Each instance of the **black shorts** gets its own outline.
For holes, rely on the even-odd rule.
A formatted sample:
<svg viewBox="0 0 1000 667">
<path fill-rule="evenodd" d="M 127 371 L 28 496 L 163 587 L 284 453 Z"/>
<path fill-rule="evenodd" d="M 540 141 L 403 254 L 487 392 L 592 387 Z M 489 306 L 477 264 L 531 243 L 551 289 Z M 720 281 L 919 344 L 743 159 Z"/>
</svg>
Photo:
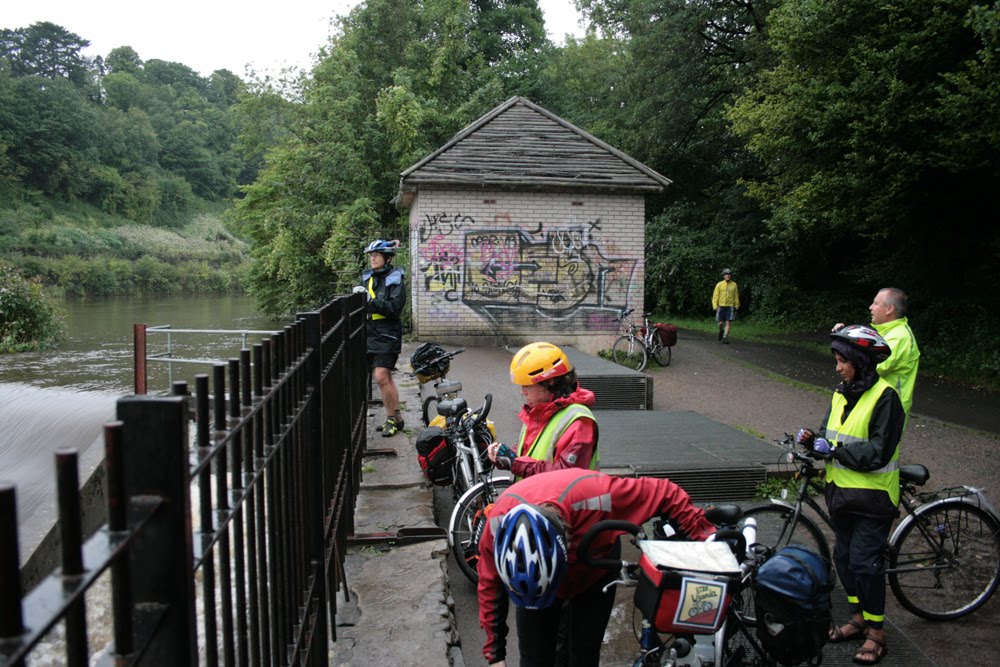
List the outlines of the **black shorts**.
<svg viewBox="0 0 1000 667">
<path fill-rule="evenodd" d="M 369 353 L 368 355 L 369 369 L 380 368 L 386 368 L 394 371 L 399 355 L 387 353 L 373 354 Z"/>
</svg>

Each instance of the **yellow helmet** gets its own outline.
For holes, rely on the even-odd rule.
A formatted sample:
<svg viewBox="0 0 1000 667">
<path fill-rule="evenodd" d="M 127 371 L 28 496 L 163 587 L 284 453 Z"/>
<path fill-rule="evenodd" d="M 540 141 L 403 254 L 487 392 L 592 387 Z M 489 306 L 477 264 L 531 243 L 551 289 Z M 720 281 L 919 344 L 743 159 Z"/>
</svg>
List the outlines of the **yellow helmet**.
<svg viewBox="0 0 1000 667">
<path fill-rule="evenodd" d="M 513 384 L 524 386 L 536 384 L 571 372 L 573 368 L 566 355 L 559 347 L 545 342 L 535 342 L 527 345 L 520 349 L 514 356 L 510 366 L 510 376 Z"/>
</svg>

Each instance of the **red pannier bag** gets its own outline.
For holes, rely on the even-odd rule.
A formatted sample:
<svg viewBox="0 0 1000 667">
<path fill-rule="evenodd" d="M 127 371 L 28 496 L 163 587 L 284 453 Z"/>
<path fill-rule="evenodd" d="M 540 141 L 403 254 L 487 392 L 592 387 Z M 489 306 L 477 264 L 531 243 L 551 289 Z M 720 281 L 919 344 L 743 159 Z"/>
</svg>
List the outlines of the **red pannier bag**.
<svg viewBox="0 0 1000 667">
<path fill-rule="evenodd" d="M 739 565 L 728 544 L 720 542 L 647 541 L 640 543 L 641 553 L 639 577 L 634 596 L 634 603 L 644 617 L 649 619 L 658 633 L 669 633 L 713 634 L 723 625 L 732 596 L 734 587 L 739 583 L 741 575 Z"/>
<path fill-rule="evenodd" d="M 677 328 L 675 325 L 667 323 L 655 323 L 655 327 L 657 330 L 662 346 L 669 347 L 676 345 L 677 341 Z"/>
<path fill-rule="evenodd" d="M 446 486 L 453 483 L 453 462 L 456 452 L 447 439 L 444 430 L 435 426 L 431 426 L 422 430 L 418 436 L 415 443 L 418 461 L 426 478 L 435 485 Z"/>
</svg>

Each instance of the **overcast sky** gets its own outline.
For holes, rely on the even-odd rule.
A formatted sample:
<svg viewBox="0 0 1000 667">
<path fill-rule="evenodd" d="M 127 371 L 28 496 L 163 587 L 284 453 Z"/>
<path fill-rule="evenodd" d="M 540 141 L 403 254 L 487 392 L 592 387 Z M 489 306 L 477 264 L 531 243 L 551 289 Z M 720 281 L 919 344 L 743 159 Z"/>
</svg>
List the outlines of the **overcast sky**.
<svg viewBox="0 0 1000 667">
<path fill-rule="evenodd" d="M 0 28 L 14 29 L 42 21 L 55 23 L 91 42 L 85 56 L 106 56 L 114 47 L 130 45 L 143 60 L 158 59 L 182 63 L 206 76 L 217 69 L 227 69 L 243 77 L 247 63 L 258 71 L 276 73 L 284 66 L 309 67 L 312 57 L 331 35 L 330 21 L 336 15 L 346 14 L 359 0 L 282 0 L 270 3 L 236 2 L 229 0 L 175 0 L 159 3 L 138 3 L 133 0 L 1 0 L 4 6 L 0 11 Z M 566 33 L 583 35 L 572 0 L 540 0 L 550 37 L 561 44 Z"/>
</svg>

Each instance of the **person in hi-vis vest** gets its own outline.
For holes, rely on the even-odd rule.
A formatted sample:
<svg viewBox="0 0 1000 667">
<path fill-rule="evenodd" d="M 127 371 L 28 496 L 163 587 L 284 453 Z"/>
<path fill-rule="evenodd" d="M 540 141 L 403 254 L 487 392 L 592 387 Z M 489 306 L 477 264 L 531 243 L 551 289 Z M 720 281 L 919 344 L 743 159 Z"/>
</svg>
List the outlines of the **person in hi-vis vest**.
<svg viewBox="0 0 1000 667">
<path fill-rule="evenodd" d="M 899 505 L 899 444 L 905 421 L 903 404 L 895 387 L 878 375 L 877 365 L 890 356 L 890 347 L 880 334 L 868 326 L 849 325 L 831 334 L 831 346 L 842 383 L 835 389 L 823 428 L 816 434 L 802 428 L 797 435 L 798 442 L 812 451 L 813 456 L 826 461 L 826 499 L 835 535 L 833 559 L 853 616 L 843 625 L 830 627 L 830 642 L 862 641 L 854 657 L 857 664 L 877 664 L 886 653 L 884 626 L 885 618 L 885 545 Z"/>
<path fill-rule="evenodd" d="M 498 468 L 509 470 L 519 479 L 543 472 L 575 467 L 594 470 L 599 468 L 598 440 L 599 430 L 591 408 L 595 400 L 593 392 L 579 386 L 577 374 L 565 353 L 557 346 L 544 342 L 536 342 L 525 346 L 515 353 L 510 366 L 510 376 L 512 383 L 519 386 L 525 402 L 518 416 L 523 423 L 516 451 L 498 442 L 490 446 L 487 454 Z"/>
<path fill-rule="evenodd" d="M 399 406 L 399 395 L 392 374 L 402 347 L 402 316 L 406 299 L 403 270 L 393 266 L 391 262 L 399 246 L 399 241 L 388 241 L 377 239 L 364 248 L 369 258 L 370 268 L 362 273 L 359 283 L 354 289 L 354 293 L 368 293 L 367 349 L 369 365 L 381 396 L 387 417 L 386 422 L 376 428 L 385 437 L 390 437 L 402 430 L 404 425 Z"/>
</svg>

